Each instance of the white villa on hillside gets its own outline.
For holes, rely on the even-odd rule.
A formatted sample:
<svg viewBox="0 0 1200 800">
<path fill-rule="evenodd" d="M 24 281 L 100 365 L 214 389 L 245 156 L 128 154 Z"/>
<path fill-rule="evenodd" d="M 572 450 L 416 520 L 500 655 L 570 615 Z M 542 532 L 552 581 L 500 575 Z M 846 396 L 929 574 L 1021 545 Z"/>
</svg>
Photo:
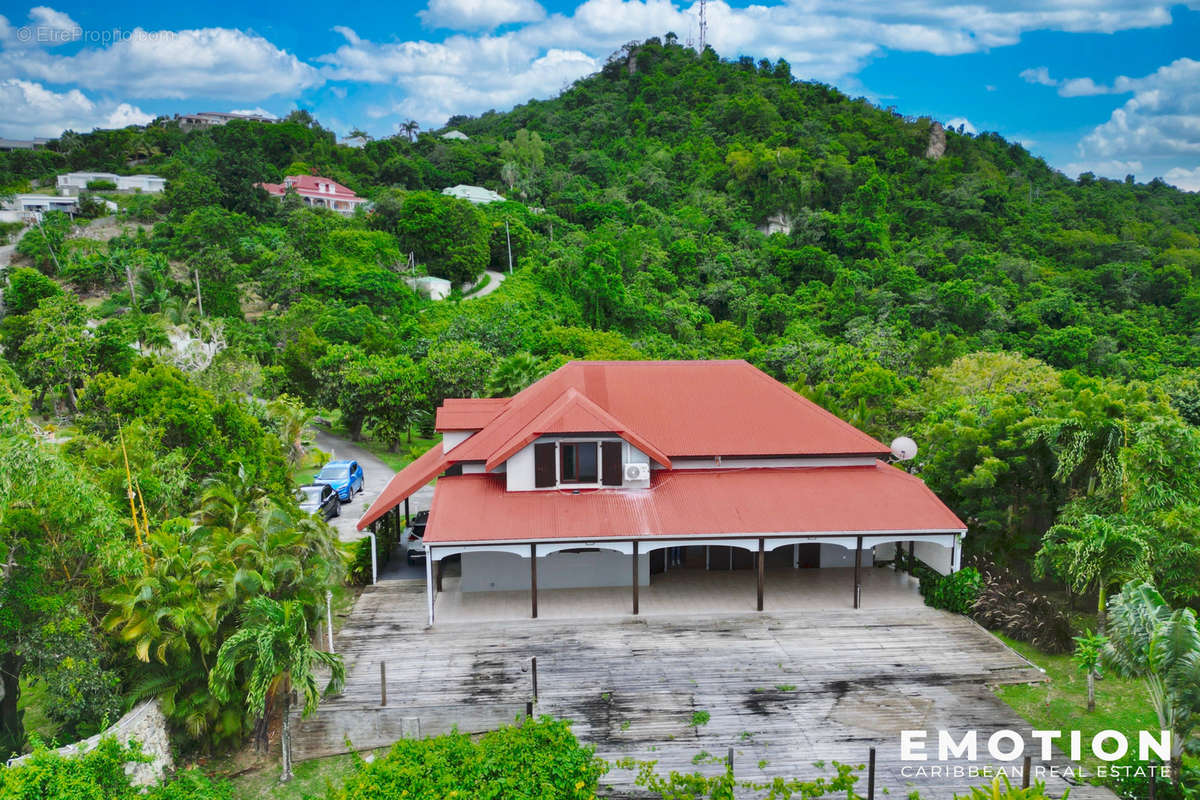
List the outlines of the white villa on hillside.
<svg viewBox="0 0 1200 800">
<path fill-rule="evenodd" d="M 942 574 L 958 569 L 966 526 L 917 478 L 892 465 L 890 449 L 741 360 L 684 362 L 571 362 L 509 399 L 446 399 L 435 417 L 443 441 L 397 474 L 358 523 L 359 530 L 371 526 L 432 480 L 438 479 L 425 533 L 429 621 L 432 625 L 443 560 L 461 557 L 460 592 L 528 591 L 535 618 L 539 588 L 628 587 L 632 614 L 639 612 L 639 590 L 674 565 L 757 572 L 757 609 L 763 610 L 764 571 L 787 570 L 788 580 L 805 581 L 811 570 L 844 570 L 846 607 L 860 607 L 863 569 L 877 556 L 890 559 L 898 543 Z"/>
<path fill-rule="evenodd" d="M 495 192 L 483 187 L 459 184 L 442 190 L 442 194 L 465 200 L 477 204 L 487 204 L 495 202 L 503 202 L 506 198 Z"/>
<path fill-rule="evenodd" d="M 154 175 L 132 175 L 124 176 L 112 173 L 102 172 L 72 172 L 59 175 L 57 179 L 57 189 L 64 194 L 77 194 L 82 190 L 87 189 L 89 183 L 97 181 L 106 181 L 115 184 L 117 190 L 124 191 L 138 191 L 148 193 L 158 193 L 164 191 L 167 179 Z"/>
</svg>

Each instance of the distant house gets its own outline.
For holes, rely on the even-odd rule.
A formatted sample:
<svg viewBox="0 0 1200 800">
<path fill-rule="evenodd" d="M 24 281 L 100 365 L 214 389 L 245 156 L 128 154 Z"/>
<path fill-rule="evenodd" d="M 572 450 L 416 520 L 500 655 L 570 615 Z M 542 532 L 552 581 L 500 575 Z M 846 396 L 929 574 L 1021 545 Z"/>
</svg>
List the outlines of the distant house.
<svg viewBox="0 0 1200 800">
<path fill-rule="evenodd" d="M 540 589 L 628 587 L 636 615 L 640 587 L 652 586 L 666 570 L 686 563 L 700 575 L 711 570 L 757 571 L 757 610 L 763 610 L 765 572 L 793 583 L 813 582 L 813 572 L 844 577 L 846 607 L 860 608 L 864 567 L 895 558 L 901 548 L 943 575 L 959 569 L 965 524 L 928 489 L 921 479 L 889 464 L 891 448 L 844 422 L 745 361 L 570 362 L 510 398 L 447 398 L 437 410 L 436 427 L 443 440 L 395 475 L 357 524 L 361 531 L 392 513 L 420 488 L 437 479 L 423 540 L 429 624 L 434 622 L 435 594 L 442 589 L 440 562 L 453 556 L 461 560 L 460 595 L 475 593 L 479 603 L 500 602 L 501 592 L 528 591 L 534 618 Z M 607 600 L 617 612 L 630 607 L 610 593 Z"/>
<path fill-rule="evenodd" d="M 75 194 L 87 188 L 89 183 L 97 181 L 107 181 L 115 184 L 117 190 L 126 191 L 138 191 L 148 193 L 158 193 L 164 191 L 167 179 L 154 175 L 135 175 L 123 176 L 112 173 L 100 172 L 72 172 L 57 176 L 57 186 L 59 191 L 65 194 Z"/>
<path fill-rule="evenodd" d="M 419 277 L 405 277 L 405 282 L 421 295 L 435 301 L 442 300 L 450 296 L 452 289 L 452 284 L 449 280 L 432 276 L 421 276 Z"/>
<path fill-rule="evenodd" d="M 506 199 L 497 193 L 483 187 L 460 184 L 452 187 L 448 187 L 442 190 L 442 194 L 465 200 L 477 204 L 487 204 L 495 202 L 502 202 Z"/>
<path fill-rule="evenodd" d="M 469 136 L 455 129 L 453 129 L 440 135 L 441 138 L 445 139 L 466 141 L 469 140 Z"/>
<path fill-rule="evenodd" d="M 224 125 L 233 120 L 243 120 L 267 123 L 273 123 L 279 121 L 275 118 L 254 114 L 243 114 L 220 112 L 198 112 L 193 114 L 181 115 L 175 115 L 175 118 L 183 129 L 192 129 Z"/>
<path fill-rule="evenodd" d="M 343 138 L 339 142 L 340 145 L 356 148 L 363 148 L 370 141 L 368 137 L 360 135 L 358 136 L 352 136 Z"/>
<path fill-rule="evenodd" d="M 358 197 L 355 192 L 331 179 L 315 175 L 295 175 L 286 177 L 282 184 L 263 183 L 257 184 L 274 197 L 283 198 L 289 189 L 294 190 L 304 204 L 313 207 L 326 208 L 348 216 L 353 214 L 356 208 L 368 202 L 366 198 Z"/>
<path fill-rule="evenodd" d="M 15 150 L 22 150 L 37 149 L 45 147 L 50 140 L 45 138 L 36 138 L 28 140 L 6 139 L 0 137 L 0 152 L 7 152 Z"/>
<path fill-rule="evenodd" d="M 39 221 L 43 213 L 50 211 L 58 211 L 74 216 L 79 210 L 77 197 L 67 196 L 32 194 L 18 194 L 4 204 L 0 212 L 0 222 L 22 222 L 30 224 Z M 116 204 L 105 199 L 103 203 L 108 211 L 115 212 L 119 209 Z"/>
</svg>

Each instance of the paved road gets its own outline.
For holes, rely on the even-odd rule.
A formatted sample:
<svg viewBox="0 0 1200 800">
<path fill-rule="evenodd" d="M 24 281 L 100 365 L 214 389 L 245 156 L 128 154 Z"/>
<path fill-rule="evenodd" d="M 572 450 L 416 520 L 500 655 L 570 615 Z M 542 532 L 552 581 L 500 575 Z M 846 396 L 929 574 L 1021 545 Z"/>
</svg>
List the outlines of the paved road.
<svg viewBox="0 0 1200 800">
<path fill-rule="evenodd" d="M 464 296 L 464 299 L 477 299 L 488 295 L 497 290 L 507 277 L 507 275 L 498 271 L 488 270 L 484 273 L 490 277 L 488 284 L 476 292 Z"/>
<path fill-rule="evenodd" d="M 362 514 L 376 499 L 395 473 L 383 462 L 367 450 L 350 441 L 333 435 L 325 431 L 317 430 L 315 438 L 316 446 L 329 454 L 331 459 L 348 459 L 358 461 L 364 470 L 364 491 L 342 506 L 340 517 L 330 520 L 330 524 L 337 530 L 342 541 L 356 541 L 365 535 L 354 527 Z M 410 569 L 398 553 L 382 571 L 382 577 L 403 579 L 424 578 L 424 568 L 420 565 Z M 429 508 L 433 498 L 433 486 L 426 486 L 417 491 L 410 499 L 410 509 L 412 513 Z"/>
</svg>

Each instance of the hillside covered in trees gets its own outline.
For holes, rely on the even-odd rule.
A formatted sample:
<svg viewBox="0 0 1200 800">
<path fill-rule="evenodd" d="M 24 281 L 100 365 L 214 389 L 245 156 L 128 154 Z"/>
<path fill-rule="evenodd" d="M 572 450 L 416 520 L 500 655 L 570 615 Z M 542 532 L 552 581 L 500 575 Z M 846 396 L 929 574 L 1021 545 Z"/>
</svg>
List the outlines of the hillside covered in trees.
<svg viewBox="0 0 1200 800">
<path fill-rule="evenodd" d="M 235 742 L 253 729 L 237 702 L 208 695 L 205 671 L 251 596 L 299 602 L 315 625 L 324 588 L 343 579 L 335 543 L 294 508 L 292 474 L 304 420 L 320 410 L 345 431 L 402 452 L 444 397 L 509 395 L 569 359 L 745 359 L 882 440 L 910 434 L 922 449 L 911 467 L 971 526 L 965 547 L 1044 585 L 1095 598 L 1127 577 L 1149 576 L 1172 603 L 1197 605 L 1200 573 L 1200 198 L 1164 184 L 1065 177 L 1019 145 L 992 134 L 968 135 L 882 109 L 793 75 L 788 64 L 700 55 L 668 38 L 625 47 L 602 70 L 551 99 L 448 123 L 469 139 L 398 136 L 349 149 L 302 111 L 277 124 L 238 122 L 187 134 L 167 119 L 143 128 L 64 135 L 45 150 L 0 153 L 0 191 L 13 193 L 72 169 L 155 172 L 169 180 L 164 196 L 105 194 L 123 207 L 111 239 L 83 235 L 63 216 L 25 232 L 4 282 L 0 556 L 46 567 L 8 572 L 0 583 L 0 666 L 26 679 L 69 680 L 34 654 L 50 639 L 91 665 L 86 687 L 62 694 L 61 730 L 82 735 L 138 693 L 171 691 L 173 719 L 198 742 Z M 253 184 L 311 172 L 335 179 L 373 201 L 350 219 L 271 198 Z M 487 299 L 429 302 L 403 282 L 410 252 L 421 270 L 470 285 L 488 268 L 506 271 L 510 241 L 515 273 Z M 499 190 L 509 201 L 477 207 L 439 192 L 461 182 Z M 143 534 L 131 521 L 121 440 L 146 509 Z M 22 749 L 15 707 L 0 707 L 0 749 Z M 1076 558 L 1120 545 L 1120 558 Z M 282 552 L 302 571 L 272 570 Z"/>
</svg>

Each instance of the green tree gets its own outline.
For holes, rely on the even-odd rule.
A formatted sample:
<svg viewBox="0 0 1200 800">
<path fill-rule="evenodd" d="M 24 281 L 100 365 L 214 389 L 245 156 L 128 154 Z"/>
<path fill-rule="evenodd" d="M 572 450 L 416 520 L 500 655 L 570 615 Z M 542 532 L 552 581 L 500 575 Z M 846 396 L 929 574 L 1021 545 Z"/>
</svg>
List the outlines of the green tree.
<svg viewBox="0 0 1200 800">
<path fill-rule="evenodd" d="M 242 613 L 241 626 L 223 642 L 210 677 L 209 687 L 220 701 L 227 701 L 237 684 L 237 670 L 245 663 L 251 670 L 245 688 L 245 703 L 248 711 L 258 718 L 266 714 L 268 699 L 276 693 L 282 694 L 282 764 L 281 783 L 292 779 L 291 740 L 291 695 L 294 688 L 299 690 L 304 699 L 302 711 L 304 717 L 314 712 L 322 696 L 340 691 L 345 681 L 345 669 L 341 656 L 316 650 L 313 646 L 307 620 L 302 607 L 293 601 L 280 602 L 261 596 L 248 601 Z M 316 672 L 319 668 L 329 669 L 330 679 L 323 690 L 319 688 Z"/>
<path fill-rule="evenodd" d="M 1105 614 L 1109 586 L 1144 577 L 1149 573 L 1149 539 L 1153 534 L 1143 526 L 1093 514 L 1081 514 L 1056 524 L 1046 532 L 1041 549 L 1036 554 L 1035 571 L 1039 576 L 1053 574 L 1061 578 L 1077 593 L 1095 590 L 1098 596 L 1098 624 L 1101 635 L 1105 630 Z"/>
<path fill-rule="evenodd" d="M 426 402 L 429 407 L 435 408 L 447 398 L 467 398 L 480 396 L 483 392 L 493 368 L 494 356 L 471 342 L 446 342 L 433 349 L 421 364 L 426 383 Z"/>
<path fill-rule="evenodd" d="M 491 397 L 509 397 L 516 394 L 546 374 L 537 358 L 526 352 L 521 352 L 505 358 L 497 362 L 487 381 L 487 391 Z"/>
<path fill-rule="evenodd" d="M 1148 701 L 1156 714 L 1161 729 L 1171 731 L 1171 773 L 1173 782 L 1178 785 L 1182 771 L 1182 753 L 1196 751 L 1195 731 L 1200 723 L 1200 637 L 1195 614 L 1190 608 L 1172 610 L 1153 586 L 1144 582 L 1131 582 L 1111 601 L 1109 608 L 1110 626 L 1108 640 L 1103 649 L 1103 663 L 1121 677 L 1141 679 L 1145 687 Z"/>
<path fill-rule="evenodd" d="M 1095 711 L 1095 681 L 1100 664 L 1103 648 L 1108 638 L 1101 634 L 1093 634 L 1089 628 L 1084 635 L 1072 637 L 1076 644 L 1072 659 L 1078 668 L 1086 674 L 1087 682 L 1087 710 L 1090 714 Z"/>
<path fill-rule="evenodd" d="M 448 279 L 455 285 L 472 284 L 487 266 L 490 256 L 490 240 L 492 228 L 484 214 L 467 201 L 428 192 L 413 192 L 405 196 L 395 228 L 402 252 L 413 252 L 419 262 L 426 264 L 430 274 Z"/>
<path fill-rule="evenodd" d="M 45 396 L 52 389 L 63 388 L 69 412 L 75 413 L 78 407 L 76 390 L 91 371 L 93 356 L 93 339 L 86 327 L 86 310 L 74 297 L 53 296 L 41 300 L 28 317 L 32 332 L 21 345 L 20 355 L 31 384 L 38 392 L 35 404 L 39 409 L 43 407 Z"/>
</svg>

